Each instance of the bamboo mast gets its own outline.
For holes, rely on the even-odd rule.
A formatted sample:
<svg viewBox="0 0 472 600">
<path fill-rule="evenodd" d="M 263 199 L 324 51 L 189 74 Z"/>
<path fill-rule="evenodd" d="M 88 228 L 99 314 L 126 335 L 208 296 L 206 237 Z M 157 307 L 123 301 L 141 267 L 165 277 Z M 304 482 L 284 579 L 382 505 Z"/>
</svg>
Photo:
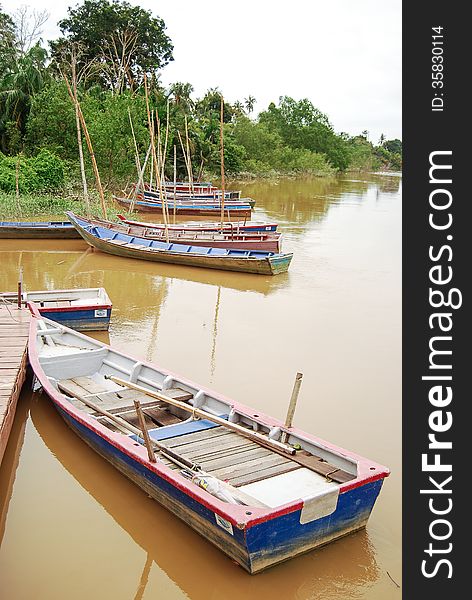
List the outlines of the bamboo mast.
<svg viewBox="0 0 472 600">
<path fill-rule="evenodd" d="M 192 195 L 194 194 L 193 178 L 190 152 L 189 141 L 188 128 L 187 115 L 185 115 L 185 123 L 186 141 L 187 153 L 188 165 L 189 179 L 190 187 Z"/>
<path fill-rule="evenodd" d="M 165 199 L 165 207 L 167 222 L 169 222 L 169 212 L 168 207 L 167 196 L 163 182 L 163 178 L 164 164 L 165 160 L 163 155 L 162 146 L 162 141 L 160 123 L 160 119 L 156 110 L 156 118 L 158 133 L 157 139 L 158 143 L 158 160 L 159 162 L 158 169 L 160 173 L 159 180 L 159 192 L 161 197 Z"/>
<path fill-rule="evenodd" d="M 76 100 L 75 107 L 76 129 L 78 143 L 79 159 L 82 183 L 84 198 L 88 217 L 92 216 L 91 215 L 90 199 L 89 199 L 87 182 L 85 170 L 83 151 L 81 129 L 79 111 L 77 105 L 78 100 L 77 81 L 76 63 L 77 63 L 76 51 L 73 47 L 71 65 L 72 81 L 72 86 L 75 102 Z"/>
<path fill-rule="evenodd" d="M 76 107 L 77 107 L 81 124 L 86 140 L 92 164 L 100 198 L 103 217 L 107 220 L 107 212 L 105 199 L 97 164 L 95 157 L 91 140 L 89 135 L 87 126 L 80 105 L 79 101 L 75 99 L 68 80 L 65 74 L 60 71 L 66 83 L 69 95 Z"/>
<path fill-rule="evenodd" d="M 150 144 L 147 151 L 144 163 L 139 174 L 138 181 L 134 189 L 133 196 L 128 213 L 129 215 L 134 209 L 138 191 L 140 188 L 144 188 L 144 184 L 143 180 L 149 157 L 151 153 L 151 144 Z"/>
<path fill-rule="evenodd" d="M 169 242 L 169 235 L 167 219 L 165 207 L 165 200 L 162 195 L 162 190 L 159 179 L 159 172 L 155 146 L 154 127 L 154 119 L 151 119 L 151 115 L 149 107 L 149 103 L 147 83 L 147 78 L 145 73 L 144 75 L 144 83 L 146 104 L 148 123 L 151 139 L 151 146 L 154 165 L 156 180 L 159 185 L 159 193 L 161 201 L 163 218 L 164 222 L 165 230 L 166 242 Z"/>
<path fill-rule="evenodd" d="M 135 154 L 135 159 L 137 170 L 138 178 L 141 170 L 141 167 L 138 148 L 132 120 L 131 116 L 131 112 L 128 106 L 128 113 L 131 130 L 134 144 Z"/>
<path fill-rule="evenodd" d="M 187 174 L 190 182 L 191 178 L 191 167 L 189 163 L 189 161 L 185 148 L 180 132 L 181 131 L 177 131 L 181 146 L 186 166 L 187 170 Z"/>
<path fill-rule="evenodd" d="M 175 225 L 176 211 L 176 160 L 176 146 L 174 143 L 174 174 L 173 172 L 174 177 L 173 184 L 174 182 L 173 191 L 173 198 L 174 202 L 173 211 L 173 221 Z"/>
<path fill-rule="evenodd" d="M 167 148 L 169 133 L 169 116 L 170 100 L 167 101 L 166 116 L 166 128 L 165 141 L 163 155 L 163 159 L 161 176 L 161 180 L 165 182 L 165 175 L 164 171 L 167 154 Z"/>
<path fill-rule="evenodd" d="M 224 231 L 224 215 L 225 193 L 225 180 L 224 157 L 224 141 L 223 128 L 224 106 L 224 102 L 223 97 L 221 94 L 220 113 L 220 147 L 221 169 L 221 230 Z"/>
</svg>

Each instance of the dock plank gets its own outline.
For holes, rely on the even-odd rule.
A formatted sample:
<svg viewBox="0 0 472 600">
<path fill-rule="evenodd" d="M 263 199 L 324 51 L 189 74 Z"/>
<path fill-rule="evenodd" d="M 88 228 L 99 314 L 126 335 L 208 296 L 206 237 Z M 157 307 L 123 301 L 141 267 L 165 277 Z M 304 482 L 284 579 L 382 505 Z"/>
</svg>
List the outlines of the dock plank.
<svg viewBox="0 0 472 600">
<path fill-rule="evenodd" d="M 14 304 L 7 306 L 0 306 L 0 463 L 3 457 L 10 433 L 18 399 L 26 375 L 27 353 L 27 346 L 31 313 L 26 308 L 18 309 Z"/>
</svg>

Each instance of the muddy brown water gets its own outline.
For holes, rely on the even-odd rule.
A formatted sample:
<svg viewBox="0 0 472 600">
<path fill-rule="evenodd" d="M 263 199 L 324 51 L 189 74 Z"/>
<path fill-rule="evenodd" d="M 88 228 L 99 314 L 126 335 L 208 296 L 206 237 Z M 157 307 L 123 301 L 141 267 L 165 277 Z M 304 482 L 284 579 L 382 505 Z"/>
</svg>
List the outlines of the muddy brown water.
<svg viewBox="0 0 472 600">
<path fill-rule="evenodd" d="M 149 263 L 92 252 L 82 241 L 0 241 L 0 290 L 15 290 L 20 266 L 27 289 L 105 286 L 114 304 L 110 332 L 97 337 L 131 354 L 158 363 L 283 420 L 296 371 L 305 373 L 294 423 L 312 433 L 390 467 L 392 474 L 385 482 L 366 529 L 252 577 L 129 482 L 69 431 L 44 395 L 32 394 L 25 385 L 7 452 L 0 470 L 0 597 L 10 600 L 147 599 L 240 599 L 265 598 L 342 600 L 349 599 L 388 600 L 401 597 L 401 415 L 401 177 L 393 175 L 368 175 L 329 180 L 307 179 L 274 183 L 260 182 L 244 185 L 243 193 L 257 199 L 254 220 L 277 220 L 284 235 L 284 250 L 295 252 L 288 274 L 270 277 Z"/>
</svg>

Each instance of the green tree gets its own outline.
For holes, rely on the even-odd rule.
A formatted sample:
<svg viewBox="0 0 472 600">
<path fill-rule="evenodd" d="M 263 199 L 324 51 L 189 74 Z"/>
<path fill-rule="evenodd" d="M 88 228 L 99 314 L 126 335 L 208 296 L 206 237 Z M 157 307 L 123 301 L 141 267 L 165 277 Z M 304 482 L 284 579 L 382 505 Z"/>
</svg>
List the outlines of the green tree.
<svg viewBox="0 0 472 600">
<path fill-rule="evenodd" d="M 255 97 L 249 94 L 248 98 L 244 99 L 244 105 L 248 114 L 252 113 L 253 112 L 256 101 Z"/>
<path fill-rule="evenodd" d="M 84 0 L 83 4 L 68 10 L 68 17 L 58 23 L 64 37 L 50 43 L 53 59 L 63 54 L 64 46 L 72 42 L 79 43 L 84 50 L 81 60 L 88 63 L 99 58 L 102 66 L 101 73 L 96 75 L 96 80 L 105 87 L 121 91 L 127 87 L 134 89 L 141 84 L 145 73 L 151 79 L 157 76 L 157 72 L 172 60 L 173 44 L 165 32 L 165 23 L 161 18 L 153 16 L 151 12 L 119 0 Z"/>
<path fill-rule="evenodd" d="M 10 16 L 2 11 L 1 4 L 0 6 L 0 81 L 5 76 L 14 61 L 17 54 L 17 42 L 15 34 L 15 28 L 14 23 Z"/>
<path fill-rule="evenodd" d="M 33 96 L 41 90 L 45 84 L 46 74 L 45 64 L 47 52 L 37 44 L 22 55 L 18 55 L 0 82 L 0 108 L 1 120 L 4 124 L 3 129 L 3 137 L 9 130 L 12 138 L 12 132 L 16 129 L 20 138 L 24 136 L 28 117 Z M 2 148 L 6 149 L 9 140 L 2 139 Z M 17 152 L 22 148 L 8 148 L 9 151 L 13 150 Z"/>
<path fill-rule="evenodd" d="M 389 152 L 395 153 L 401 155 L 402 153 L 402 144 L 401 140 L 397 139 L 392 139 L 394 140 L 386 140 L 383 145 Z"/>
<path fill-rule="evenodd" d="M 335 169 L 344 170 L 349 167 L 349 153 L 346 142 L 341 137 L 336 135 L 326 115 L 312 105 L 311 100 L 305 99 L 297 101 L 289 97 L 285 96 L 280 98 L 278 107 L 272 102 L 266 111 L 259 114 L 259 122 L 265 124 L 269 130 L 278 132 L 286 145 L 292 148 L 304 148 L 316 153 L 323 153 Z"/>
</svg>

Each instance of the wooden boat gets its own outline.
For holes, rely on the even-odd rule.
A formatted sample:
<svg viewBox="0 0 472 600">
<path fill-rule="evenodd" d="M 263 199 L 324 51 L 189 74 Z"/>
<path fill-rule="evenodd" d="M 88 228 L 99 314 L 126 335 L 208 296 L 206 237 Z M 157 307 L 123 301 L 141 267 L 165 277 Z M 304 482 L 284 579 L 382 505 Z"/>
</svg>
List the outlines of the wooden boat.
<svg viewBox="0 0 472 600">
<path fill-rule="evenodd" d="M 100 225 L 95 225 L 93 220 L 78 216 L 68 211 L 67 215 L 85 241 L 97 249 L 114 255 L 153 261 L 227 270 L 268 275 L 275 275 L 287 271 L 293 256 L 291 253 L 277 253 L 258 251 L 231 250 L 162 242 L 125 234 Z"/>
<path fill-rule="evenodd" d="M 108 330 L 112 311 L 112 303 L 105 289 L 101 288 L 82 288 L 58 290 L 30 291 L 22 292 L 22 303 L 34 302 L 37 306 L 40 314 L 61 324 L 79 331 L 103 331 Z M 0 294 L 0 301 L 17 302 L 17 293 L 8 292 Z"/>
<path fill-rule="evenodd" d="M 157 366 L 134 359 L 99 342 L 40 316 L 32 304 L 33 314 L 29 343 L 29 359 L 37 379 L 66 423 L 92 448 L 156 500 L 252 574 L 364 527 L 389 469 L 295 428 L 285 429 L 281 422 Z"/>
<path fill-rule="evenodd" d="M 176 204 L 194 204 L 208 206 L 214 205 L 221 208 L 221 194 L 216 194 L 180 193 L 175 195 L 175 200 Z M 248 197 L 240 198 L 235 198 L 225 194 L 225 206 L 238 206 L 242 204 L 247 205 L 254 209 L 256 202 L 254 199 Z M 139 193 L 137 196 L 146 200 L 160 202 L 160 196 L 159 192 L 144 191 Z M 164 192 L 164 196 L 169 204 L 174 202 L 174 194 L 168 191 Z"/>
<path fill-rule="evenodd" d="M 185 204 L 176 202 L 175 205 L 175 213 L 179 216 L 211 216 L 215 218 L 220 218 L 221 214 L 221 208 L 217 205 L 191 204 Z M 240 204 L 236 205 L 230 205 L 224 208 L 225 217 L 236 217 L 239 219 L 250 218 L 251 214 L 251 206 L 247 204 Z M 142 199 L 138 197 L 133 204 L 136 211 L 143 212 L 158 213 L 162 214 L 162 204 L 157 201 L 150 201 L 146 199 Z M 128 210 L 132 204 L 132 199 L 124 198 L 113 196 L 114 201 Z M 170 212 L 174 212 L 174 203 L 169 201 L 168 208 Z"/>
<path fill-rule="evenodd" d="M 218 208 L 221 212 L 221 196 L 213 197 L 209 196 L 187 195 L 176 195 L 175 200 L 172 193 L 164 193 L 163 195 L 170 209 L 174 204 L 177 206 L 187 206 L 209 208 Z M 248 198 L 242 198 L 240 199 L 225 199 L 224 206 L 226 208 L 242 207 L 247 208 L 248 206 L 252 208 L 255 206 L 255 200 Z M 161 204 L 161 197 L 159 193 L 146 191 L 140 192 L 136 195 L 137 199 Z"/>
<path fill-rule="evenodd" d="M 277 253 L 281 251 L 281 234 L 276 232 L 253 232 L 249 233 L 243 232 L 223 233 L 215 231 L 210 232 L 200 231 L 190 231 L 171 229 L 168 233 L 169 243 L 218 248 L 248 250 L 259 250 Z M 135 236 L 166 242 L 166 236 L 165 229 L 153 227 L 152 223 L 146 226 L 134 225 L 122 222 L 118 223 L 97 219 L 91 219 L 94 225 L 102 227 L 131 236 Z"/>
<path fill-rule="evenodd" d="M 15 222 L 7 221 L 0 221 L 0 239 L 23 239 L 38 238 L 47 239 L 51 238 L 56 239 L 76 239 L 80 237 L 75 229 L 70 222 L 54 221 L 27 222 L 19 221 Z"/>
<path fill-rule="evenodd" d="M 278 224 L 258 221 L 252 221 L 232 222 L 223 222 L 223 233 L 254 232 L 273 232 L 277 231 Z M 167 229 L 175 231 L 196 231 L 221 232 L 221 223 L 207 222 L 208 223 L 196 222 L 190 223 L 169 224 Z M 118 214 L 117 217 L 122 221 L 129 224 L 144 227 L 151 227 L 164 229 L 165 225 L 161 223 L 145 222 L 136 221 L 127 219 L 124 215 Z"/>
<path fill-rule="evenodd" d="M 206 197 L 213 198 L 222 195 L 222 190 L 214 186 L 210 183 L 194 183 L 191 185 L 186 182 L 176 182 L 175 188 L 176 194 L 181 196 L 190 195 L 194 195 L 198 197 Z M 240 199 L 241 195 L 241 191 L 229 190 L 225 190 L 225 198 L 232 199 Z M 174 191 L 174 183 L 166 181 L 163 187 L 168 193 L 173 195 Z M 152 186 L 148 183 L 145 183 L 143 187 L 147 191 L 158 193 L 160 192 L 156 187 Z"/>
</svg>

